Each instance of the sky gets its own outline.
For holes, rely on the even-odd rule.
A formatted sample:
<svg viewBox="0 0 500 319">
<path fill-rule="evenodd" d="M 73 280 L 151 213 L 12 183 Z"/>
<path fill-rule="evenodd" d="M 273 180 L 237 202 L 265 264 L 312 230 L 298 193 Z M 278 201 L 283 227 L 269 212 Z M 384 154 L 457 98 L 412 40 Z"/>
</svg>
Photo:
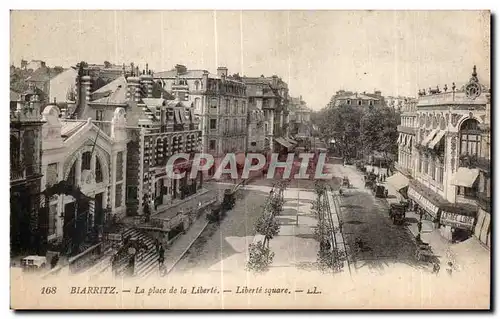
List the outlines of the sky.
<svg viewBox="0 0 500 319">
<path fill-rule="evenodd" d="M 157 72 L 171 69 L 176 64 L 183 64 L 192 69 L 206 69 L 215 73 L 218 66 L 228 67 L 230 74 L 237 73 L 248 76 L 277 75 L 289 84 L 290 95 L 303 97 L 309 107 L 317 110 L 325 106 L 336 91 L 341 89 L 362 92 L 382 91 L 383 95 L 415 96 L 420 88 L 451 86 L 451 82 L 464 83 L 468 80 L 475 64 L 481 82 L 490 85 L 490 12 L 470 11 L 324 11 L 11 11 L 10 63 L 19 66 L 21 59 L 36 59 L 45 61 L 50 66 L 71 66 L 80 61 L 99 63 L 106 61 L 119 64 L 132 62 L 142 68 L 148 62 L 149 68 Z"/>
</svg>

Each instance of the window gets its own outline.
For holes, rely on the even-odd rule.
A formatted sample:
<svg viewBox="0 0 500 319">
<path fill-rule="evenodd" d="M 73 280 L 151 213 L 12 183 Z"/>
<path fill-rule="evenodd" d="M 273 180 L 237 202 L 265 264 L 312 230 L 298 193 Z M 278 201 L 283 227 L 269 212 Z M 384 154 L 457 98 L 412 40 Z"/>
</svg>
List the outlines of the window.
<svg viewBox="0 0 500 319">
<path fill-rule="evenodd" d="M 116 160 L 116 182 L 122 181 L 123 177 L 123 152 L 118 152 Z"/>
<path fill-rule="evenodd" d="M 200 84 L 198 80 L 196 80 L 194 84 L 195 86 L 195 91 L 198 91 L 199 89 Z"/>
<path fill-rule="evenodd" d="M 480 154 L 480 147 L 481 139 L 479 126 L 477 121 L 473 119 L 468 119 L 461 125 L 460 130 L 460 142 L 461 140 L 460 148 L 461 146 L 460 154 L 476 155 Z"/>
<path fill-rule="evenodd" d="M 50 205 L 49 209 L 48 226 L 48 236 L 51 236 L 55 234 L 56 233 L 57 217 L 57 204 L 52 204 L 54 205 Z"/>
<path fill-rule="evenodd" d="M 20 156 L 20 146 L 19 141 L 14 135 L 10 135 L 10 164 L 11 172 L 19 170 Z"/>
<path fill-rule="evenodd" d="M 477 187 L 475 184 L 474 186 L 470 188 L 461 186 L 457 187 L 457 195 L 460 195 L 466 197 L 476 197 L 477 193 Z"/>
<path fill-rule="evenodd" d="M 251 146 L 256 146 L 256 142 L 251 142 Z"/>
<path fill-rule="evenodd" d="M 437 180 L 440 184 L 443 184 L 444 180 L 444 164 L 440 161 L 438 161 Z"/>
<path fill-rule="evenodd" d="M 211 108 L 217 108 L 218 104 L 217 98 L 212 98 L 211 101 Z"/>
<path fill-rule="evenodd" d="M 115 199 L 115 208 L 121 207 L 122 205 L 122 184 L 120 184 L 116 186 Z"/>
<path fill-rule="evenodd" d="M 233 122 L 233 128 L 234 132 L 237 132 L 238 130 L 238 126 L 237 119 L 234 119 Z"/>
<path fill-rule="evenodd" d="M 102 110 L 96 110 L 96 121 L 104 121 L 104 111 Z"/>
<path fill-rule="evenodd" d="M 369 106 L 373 106 L 373 101 L 369 101 Z"/>
<path fill-rule="evenodd" d="M 229 114 L 230 112 L 230 101 L 231 100 L 227 99 L 225 101 L 225 114 Z"/>
<path fill-rule="evenodd" d="M 234 103 L 234 113 L 237 114 L 238 114 L 238 112 L 239 104 L 237 100 L 235 100 Z"/>
<path fill-rule="evenodd" d="M 209 149 L 211 150 L 215 150 L 216 146 L 216 141 L 214 140 L 210 140 L 209 143 Z"/>
<path fill-rule="evenodd" d="M 133 201 L 137 200 L 137 186 L 128 186 L 126 195 L 127 201 Z"/>
<path fill-rule="evenodd" d="M 432 159 L 431 158 L 430 165 L 430 175 L 434 181 L 435 179 L 436 181 L 436 172 L 435 161 Z"/>
<path fill-rule="evenodd" d="M 215 119 L 210 119 L 210 129 L 214 130 L 215 129 L 217 128 L 217 120 Z"/>
<path fill-rule="evenodd" d="M 242 107 L 241 108 L 242 114 L 245 114 L 246 110 L 246 103 L 244 100 L 242 103 Z"/>
<path fill-rule="evenodd" d="M 362 105 L 362 101 L 360 100 L 358 100 L 358 106 L 361 106 Z"/>
<path fill-rule="evenodd" d="M 70 184 L 73 185 L 78 185 L 78 181 L 76 179 L 76 161 L 75 161 L 72 166 L 71 168 L 67 179 Z"/>
<path fill-rule="evenodd" d="M 351 100 L 349 98 L 347 101 L 347 105 L 350 105 L 351 104 Z"/>
<path fill-rule="evenodd" d="M 46 186 L 47 188 L 57 183 L 58 181 L 58 167 L 57 163 L 52 163 L 47 166 L 46 177 Z"/>
<path fill-rule="evenodd" d="M 254 104 L 255 100 L 253 97 L 250 97 L 249 100 L 249 104 Z"/>
<path fill-rule="evenodd" d="M 244 132 L 245 128 L 245 119 L 241 119 L 240 121 L 241 123 L 240 128 L 241 132 Z"/>
<path fill-rule="evenodd" d="M 201 107 L 201 99 L 199 98 L 195 98 L 195 104 L 194 102 L 195 108 L 195 110 L 198 112 L 202 112 Z"/>
<path fill-rule="evenodd" d="M 82 162 L 81 169 L 82 171 L 86 170 L 90 170 L 91 168 L 91 159 L 92 155 L 90 151 L 89 151 L 82 154 Z"/>
<path fill-rule="evenodd" d="M 103 174 L 101 165 L 100 161 L 96 156 L 96 162 L 95 175 L 96 183 L 100 183 L 103 182 Z"/>
<path fill-rule="evenodd" d="M 227 133 L 229 132 L 229 120 L 227 119 L 225 119 L 224 132 Z"/>
</svg>

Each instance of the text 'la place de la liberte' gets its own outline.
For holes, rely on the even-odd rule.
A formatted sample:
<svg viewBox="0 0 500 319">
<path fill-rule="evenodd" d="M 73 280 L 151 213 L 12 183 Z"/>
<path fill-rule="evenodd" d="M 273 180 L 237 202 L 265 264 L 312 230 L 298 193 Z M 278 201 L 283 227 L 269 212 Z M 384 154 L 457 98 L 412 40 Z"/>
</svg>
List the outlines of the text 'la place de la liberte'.
<svg viewBox="0 0 500 319">
<path fill-rule="evenodd" d="M 167 163 L 166 168 L 167 176 L 171 179 L 182 179 L 187 175 L 185 171 L 178 170 L 185 163 L 190 162 L 191 165 L 190 178 L 195 178 L 199 172 L 207 171 L 215 167 L 214 179 L 220 179 L 223 174 L 228 174 L 234 179 L 248 179 L 252 171 L 256 172 L 260 171 L 265 173 L 267 179 L 274 179 L 278 170 L 281 170 L 280 178 L 287 179 L 292 177 L 295 179 L 311 179 L 310 168 L 314 167 L 314 179 L 328 180 L 333 178 L 333 174 L 329 174 L 324 171 L 326 159 L 326 154 L 322 153 L 318 155 L 311 153 L 300 153 L 297 158 L 294 153 L 289 153 L 285 161 L 279 161 L 279 154 L 273 153 L 268 160 L 264 155 L 257 153 L 248 153 L 239 159 L 240 154 L 227 153 L 223 159 L 217 163 L 211 154 L 203 153 L 196 153 L 192 159 L 192 154 L 186 153 L 177 153 L 170 157 Z"/>
</svg>

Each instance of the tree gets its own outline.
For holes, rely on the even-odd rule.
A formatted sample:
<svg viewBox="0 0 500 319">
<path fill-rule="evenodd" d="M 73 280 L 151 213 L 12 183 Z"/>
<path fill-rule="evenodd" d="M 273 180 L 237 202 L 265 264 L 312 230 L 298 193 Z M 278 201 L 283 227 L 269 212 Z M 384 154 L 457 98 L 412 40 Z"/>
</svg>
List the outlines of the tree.
<svg viewBox="0 0 500 319">
<path fill-rule="evenodd" d="M 269 266 L 272 262 L 275 255 L 275 253 L 270 250 L 262 241 L 257 241 L 259 242 L 250 244 L 249 249 L 249 258 L 247 264 L 247 269 L 257 272 L 264 272 L 268 270 Z"/>
<path fill-rule="evenodd" d="M 400 122 L 400 117 L 399 112 L 391 108 L 381 106 L 377 106 L 369 109 L 364 115 L 361 122 L 361 129 L 362 133 L 361 137 L 364 147 L 364 151 L 370 153 L 377 151 L 383 154 L 386 160 L 390 161 L 397 153 L 397 140 L 398 136 L 397 127 Z"/>
<path fill-rule="evenodd" d="M 259 218 L 256 222 L 255 227 L 256 232 L 264 236 L 264 244 L 267 244 L 267 247 L 269 247 L 269 243 L 271 239 L 278 234 L 280 229 L 280 225 L 272 213 L 268 212 L 264 212 Z"/>
<path fill-rule="evenodd" d="M 111 68 L 112 64 L 108 61 L 104 61 L 104 67 L 107 68 Z"/>
</svg>

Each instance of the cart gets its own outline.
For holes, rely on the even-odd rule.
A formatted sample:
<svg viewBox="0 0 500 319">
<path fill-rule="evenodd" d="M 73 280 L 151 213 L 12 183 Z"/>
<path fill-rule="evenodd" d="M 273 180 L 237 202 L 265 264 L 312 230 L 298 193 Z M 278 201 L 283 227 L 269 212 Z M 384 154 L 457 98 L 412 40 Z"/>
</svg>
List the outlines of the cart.
<svg viewBox="0 0 500 319">
<path fill-rule="evenodd" d="M 35 272 L 40 271 L 45 269 L 47 264 L 47 258 L 44 256 L 40 256 L 33 255 L 25 257 L 21 261 L 21 266 L 24 272 Z"/>
<path fill-rule="evenodd" d="M 385 188 L 384 186 L 379 184 L 375 184 L 373 187 L 373 190 L 375 197 L 381 198 L 385 198 L 387 197 L 387 193 Z"/>
<path fill-rule="evenodd" d="M 393 224 L 398 225 L 403 225 L 405 221 L 405 217 L 406 207 L 404 204 L 398 203 L 392 203 L 391 205 L 390 203 L 389 214 L 390 218 L 393 220 Z"/>
<path fill-rule="evenodd" d="M 342 182 L 342 187 L 345 187 L 350 188 L 350 182 L 348 177 L 346 176 L 344 176 Z"/>
<path fill-rule="evenodd" d="M 422 244 L 421 244 L 417 247 L 415 256 L 418 261 L 429 262 L 430 262 L 434 255 L 433 256 L 432 250 L 429 244 L 424 243 Z"/>
</svg>

